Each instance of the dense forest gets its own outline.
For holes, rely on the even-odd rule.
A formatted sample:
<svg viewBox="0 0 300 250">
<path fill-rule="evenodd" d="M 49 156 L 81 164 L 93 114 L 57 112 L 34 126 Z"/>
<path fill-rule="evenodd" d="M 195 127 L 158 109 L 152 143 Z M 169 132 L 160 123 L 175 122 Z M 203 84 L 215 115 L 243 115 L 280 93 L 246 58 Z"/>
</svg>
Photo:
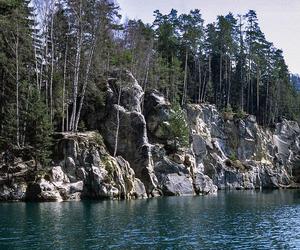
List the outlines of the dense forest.
<svg viewBox="0 0 300 250">
<path fill-rule="evenodd" d="M 111 0 L 47 0 L 43 1 L 13 0 L 0 0 L 0 144 L 18 147 L 32 147 L 37 160 L 43 161 L 50 142 L 50 134 L 54 132 L 89 129 L 84 118 L 84 113 L 92 112 L 104 105 L 106 82 L 109 70 L 116 67 L 130 70 L 137 79 L 145 91 L 158 89 L 172 102 L 183 106 L 187 103 L 213 103 L 221 110 L 234 112 L 242 116 L 247 113 L 256 115 L 258 122 L 264 126 L 271 126 L 282 118 L 298 119 L 300 106 L 299 95 L 296 90 L 295 78 L 291 77 L 283 56 L 283 52 L 268 41 L 260 28 L 256 12 L 252 10 L 245 14 L 236 15 L 229 13 L 225 16 L 218 16 L 215 22 L 205 25 L 200 10 L 196 9 L 186 14 L 179 14 L 173 8 L 169 14 L 162 14 L 158 9 L 154 13 L 154 21 L 151 25 L 138 20 L 127 20 L 122 23 L 119 4 Z"/>
</svg>

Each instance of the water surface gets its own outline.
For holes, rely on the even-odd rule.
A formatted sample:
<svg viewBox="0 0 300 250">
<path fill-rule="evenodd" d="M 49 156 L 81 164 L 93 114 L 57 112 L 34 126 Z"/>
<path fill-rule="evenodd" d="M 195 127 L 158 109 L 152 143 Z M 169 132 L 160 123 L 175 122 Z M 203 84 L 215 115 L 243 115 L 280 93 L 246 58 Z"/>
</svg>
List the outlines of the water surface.
<svg viewBox="0 0 300 250">
<path fill-rule="evenodd" d="M 0 249 L 139 249 L 300 249 L 300 190 L 288 190 L 286 191 L 273 191 L 263 192 L 251 191 L 219 192 L 217 196 L 189 197 L 169 197 L 144 200 L 119 201 L 44 203 L 0 203 Z"/>
</svg>

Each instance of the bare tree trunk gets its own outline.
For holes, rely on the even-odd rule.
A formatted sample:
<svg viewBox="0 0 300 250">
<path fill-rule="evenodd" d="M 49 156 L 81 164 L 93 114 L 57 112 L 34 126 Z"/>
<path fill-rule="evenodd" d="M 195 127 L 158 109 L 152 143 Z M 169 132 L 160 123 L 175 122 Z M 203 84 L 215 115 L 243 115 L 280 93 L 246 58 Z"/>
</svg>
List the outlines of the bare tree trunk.
<svg viewBox="0 0 300 250">
<path fill-rule="evenodd" d="M 265 110 L 264 121 L 264 125 L 266 126 L 268 122 L 267 120 L 268 120 L 266 116 L 267 116 L 268 112 L 268 107 L 269 91 L 269 81 L 268 79 L 267 84 L 266 96 L 265 105 Z"/>
<path fill-rule="evenodd" d="M 65 130 L 68 131 L 69 127 L 69 104 L 67 101 L 66 106 L 66 123 Z M 66 89 L 66 96 L 68 96 L 68 92 Z"/>
<path fill-rule="evenodd" d="M 37 50 L 35 45 L 34 44 L 34 49 L 35 63 L 36 79 L 36 85 L 38 92 L 40 89 L 39 83 L 40 85 L 39 78 L 38 65 Z"/>
<path fill-rule="evenodd" d="M 187 92 L 187 72 L 188 56 L 188 50 L 186 49 L 185 65 L 184 83 L 183 94 L 182 100 L 182 104 L 183 106 L 186 102 Z"/>
<path fill-rule="evenodd" d="M 209 61 L 208 65 L 209 71 L 209 76 L 208 85 L 211 85 L 212 83 L 212 71 L 211 64 L 212 58 L 210 54 L 209 56 Z M 207 86 L 206 87 L 207 89 Z M 204 98 L 204 95 L 203 96 Z"/>
<path fill-rule="evenodd" d="M 257 87 L 256 91 L 257 89 L 256 93 L 257 91 L 256 96 L 257 96 L 256 103 L 257 108 L 256 113 L 257 111 L 257 117 L 258 117 L 260 113 L 259 110 L 259 101 L 260 103 L 259 94 L 259 89 L 260 75 L 260 71 L 258 68 L 257 75 L 257 82 L 256 86 L 257 84 L 256 89 Z"/>
<path fill-rule="evenodd" d="M 202 101 L 201 97 L 202 95 L 203 88 L 202 83 L 202 79 L 201 64 L 201 58 L 199 58 L 199 69 L 198 67 L 199 73 L 199 85 L 198 100 L 199 105 Z"/>
<path fill-rule="evenodd" d="M 220 56 L 219 72 L 219 96 L 220 94 L 219 99 L 220 104 L 219 102 L 219 105 L 217 102 L 217 105 L 221 106 L 222 104 L 222 98 L 223 100 L 222 95 L 222 65 L 223 57 L 222 52 Z"/>
<path fill-rule="evenodd" d="M 148 53 L 146 67 L 146 72 L 145 77 L 143 83 L 143 91 L 145 94 L 147 86 L 148 82 L 149 72 L 150 63 L 151 51 Z M 141 110 L 143 111 L 144 107 L 144 95 L 143 98 Z M 173 86 L 172 84 L 171 86 Z"/>
<path fill-rule="evenodd" d="M 231 87 L 231 60 L 229 57 L 228 72 L 228 85 L 227 100 L 227 107 L 230 103 Z"/>
<path fill-rule="evenodd" d="M 25 145 L 25 138 L 26 140 L 25 136 L 26 138 L 25 134 L 26 136 L 27 122 L 25 118 L 23 125 L 23 130 L 22 143 L 22 147 L 26 146 Z M 27 112 L 29 108 L 29 99 L 30 97 L 31 87 L 30 85 L 28 86 L 27 97 L 25 111 Z"/>
<path fill-rule="evenodd" d="M 47 59 L 48 55 L 48 49 L 47 34 L 45 38 L 46 40 L 46 44 L 45 59 L 45 72 L 46 76 L 45 81 L 45 96 L 47 111 L 48 113 L 48 106 L 49 108 L 48 101 L 48 57 Z M 48 28 L 46 26 L 46 33 L 48 32 Z"/>
<path fill-rule="evenodd" d="M 2 71 L 2 86 L 1 95 L 1 99 L 4 100 L 5 94 L 5 88 L 4 75 L 3 77 L 4 71 Z M 1 122 L 0 120 L 1 126 L 0 135 L 2 135 L 4 131 L 4 124 L 2 119 Z M 1 116 L 3 119 L 4 115 L 4 103 L 2 103 L 1 108 Z"/>
<path fill-rule="evenodd" d="M 251 99 L 250 95 L 251 91 L 250 93 L 251 85 L 251 61 L 249 56 L 248 76 L 247 92 L 247 110 L 249 114 L 250 112 L 250 99 Z"/>
<path fill-rule="evenodd" d="M 241 97 L 240 102 L 241 100 L 240 107 L 243 112 L 244 110 L 244 87 L 243 70 L 243 63 L 244 61 L 242 56 L 243 54 L 243 40 L 242 25 L 243 27 L 242 20 L 242 15 L 238 15 L 239 19 L 239 26 L 240 44 L 240 74 L 241 92 Z"/>
<path fill-rule="evenodd" d="M 120 125 L 120 115 L 119 108 L 121 99 L 122 89 L 121 82 L 120 84 L 118 96 L 118 102 L 117 117 L 116 132 L 115 136 L 115 140 L 114 151 L 113 156 L 116 157 L 118 146 L 119 129 Z"/>
<path fill-rule="evenodd" d="M 78 110 L 77 115 L 75 121 L 75 131 L 77 131 L 78 126 L 81 112 L 85 96 L 86 89 L 88 84 L 89 75 L 92 61 L 93 56 L 96 44 L 96 39 L 95 39 L 92 46 L 89 56 L 89 59 L 86 70 L 84 82 L 82 89 L 80 101 Z"/>
<path fill-rule="evenodd" d="M 207 75 L 207 71 L 205 71 L 204 74 L 203 84 L 204 84 L 203 88 L 202 97 L 201 98 L 202 102 L 205 102 L 205 97 L 207 88 L 207 84 L 208 84 L 206 80 Z"/>
<path fill-rule="evenodd" d="M 79 26 L 79 28 L 77 32 L 77 46 L 76 51 L 75 68 L 73 84 L 73 105 L 71 117 L 69 126 L 69 130 L 74 132 L 75 130 L 75 123 L 77 107 L 78 86 L 79 80 L 79 76 L 81 57 L 81 50 L 83 37 L 82 32 L 82 25 L 81 21 L 82 13 L 82 1 L 80 1 L 80 12 L 77 22 Z"/>
<path fill-rule="evenodd" d="M 51 9 L 52 13 L 51 14 L 51 29 L 50 33 L 51 45 L 51 67 L 50 84 L 50 118 L 51 124 L 53 121 L 53 83 L 54 65 L 54 47 L 53 32 L 54 26 L 54 10 L 55 0 Z"/>
<path fill-rule="evenodd" d="M 64 132 L 65 126 L 65 98 L 66 82 L 66 78 L 67 62 L 68 46 L 68 44 L 66 44 L 65 56 L 64 61 L 64 68 L 63 79 L 63 83 L 62 100 L 62 132 Z"/>
<path fill-rule="evenodd" d="M 244 83 L 243 74 L 242 63 L 241 65 L 240 74 L 241 90 L 241 110 L 244 111 Z"/>
<path fill-rule="evenodd" d="M 19 27 L 17 23 L 17 30 L 15 48 L 15 52 L 16 74 L 16 141 L 18 148 L 20 145 L 20 132 L 19 128 L 20 124 L 19 103 Z"/>
</svg>

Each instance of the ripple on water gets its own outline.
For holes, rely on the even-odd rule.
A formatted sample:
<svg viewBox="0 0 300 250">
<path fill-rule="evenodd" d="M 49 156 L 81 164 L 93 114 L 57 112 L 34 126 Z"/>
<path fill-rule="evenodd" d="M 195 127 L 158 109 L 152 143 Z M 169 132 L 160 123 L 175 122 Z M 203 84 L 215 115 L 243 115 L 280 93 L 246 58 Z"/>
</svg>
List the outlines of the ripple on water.
<svg viewBox="0 0 300 250">
<path fill-rule="evenodd" d="M 0 203 L 0 249 L 122 249 L 126 248 L 141 249 L 153 249 L 157 248 L 170 249 L 259 249 L 300 249 L 300 218 L 300 191 L 291 190 L 289 191 L 257 192 L 255 191 L 221 192 L 216 196 L 192 197 L 173 197 L 131 201 L 74 202 L 58 203 Z"/>
</svg>

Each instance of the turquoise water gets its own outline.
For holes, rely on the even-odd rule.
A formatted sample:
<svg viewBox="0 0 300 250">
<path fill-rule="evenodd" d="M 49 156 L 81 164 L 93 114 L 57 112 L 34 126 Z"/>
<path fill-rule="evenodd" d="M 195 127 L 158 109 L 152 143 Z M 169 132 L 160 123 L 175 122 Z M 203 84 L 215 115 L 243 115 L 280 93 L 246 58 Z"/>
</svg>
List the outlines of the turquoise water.
<svg viewBox="0 0 300 250">
<path fill-rule="evenodd" d="M 253 191 L 219 192 L 217 196 L 191 197 L 173 197 L 144 200 L 121 201 L 82 202 L 46 203 L 0 203 L 0 249 L 140 249 L 300 249 L 300 191 L 291 190 L 289 191 L 279 191 L 259 192 Z"/>
</svg>

